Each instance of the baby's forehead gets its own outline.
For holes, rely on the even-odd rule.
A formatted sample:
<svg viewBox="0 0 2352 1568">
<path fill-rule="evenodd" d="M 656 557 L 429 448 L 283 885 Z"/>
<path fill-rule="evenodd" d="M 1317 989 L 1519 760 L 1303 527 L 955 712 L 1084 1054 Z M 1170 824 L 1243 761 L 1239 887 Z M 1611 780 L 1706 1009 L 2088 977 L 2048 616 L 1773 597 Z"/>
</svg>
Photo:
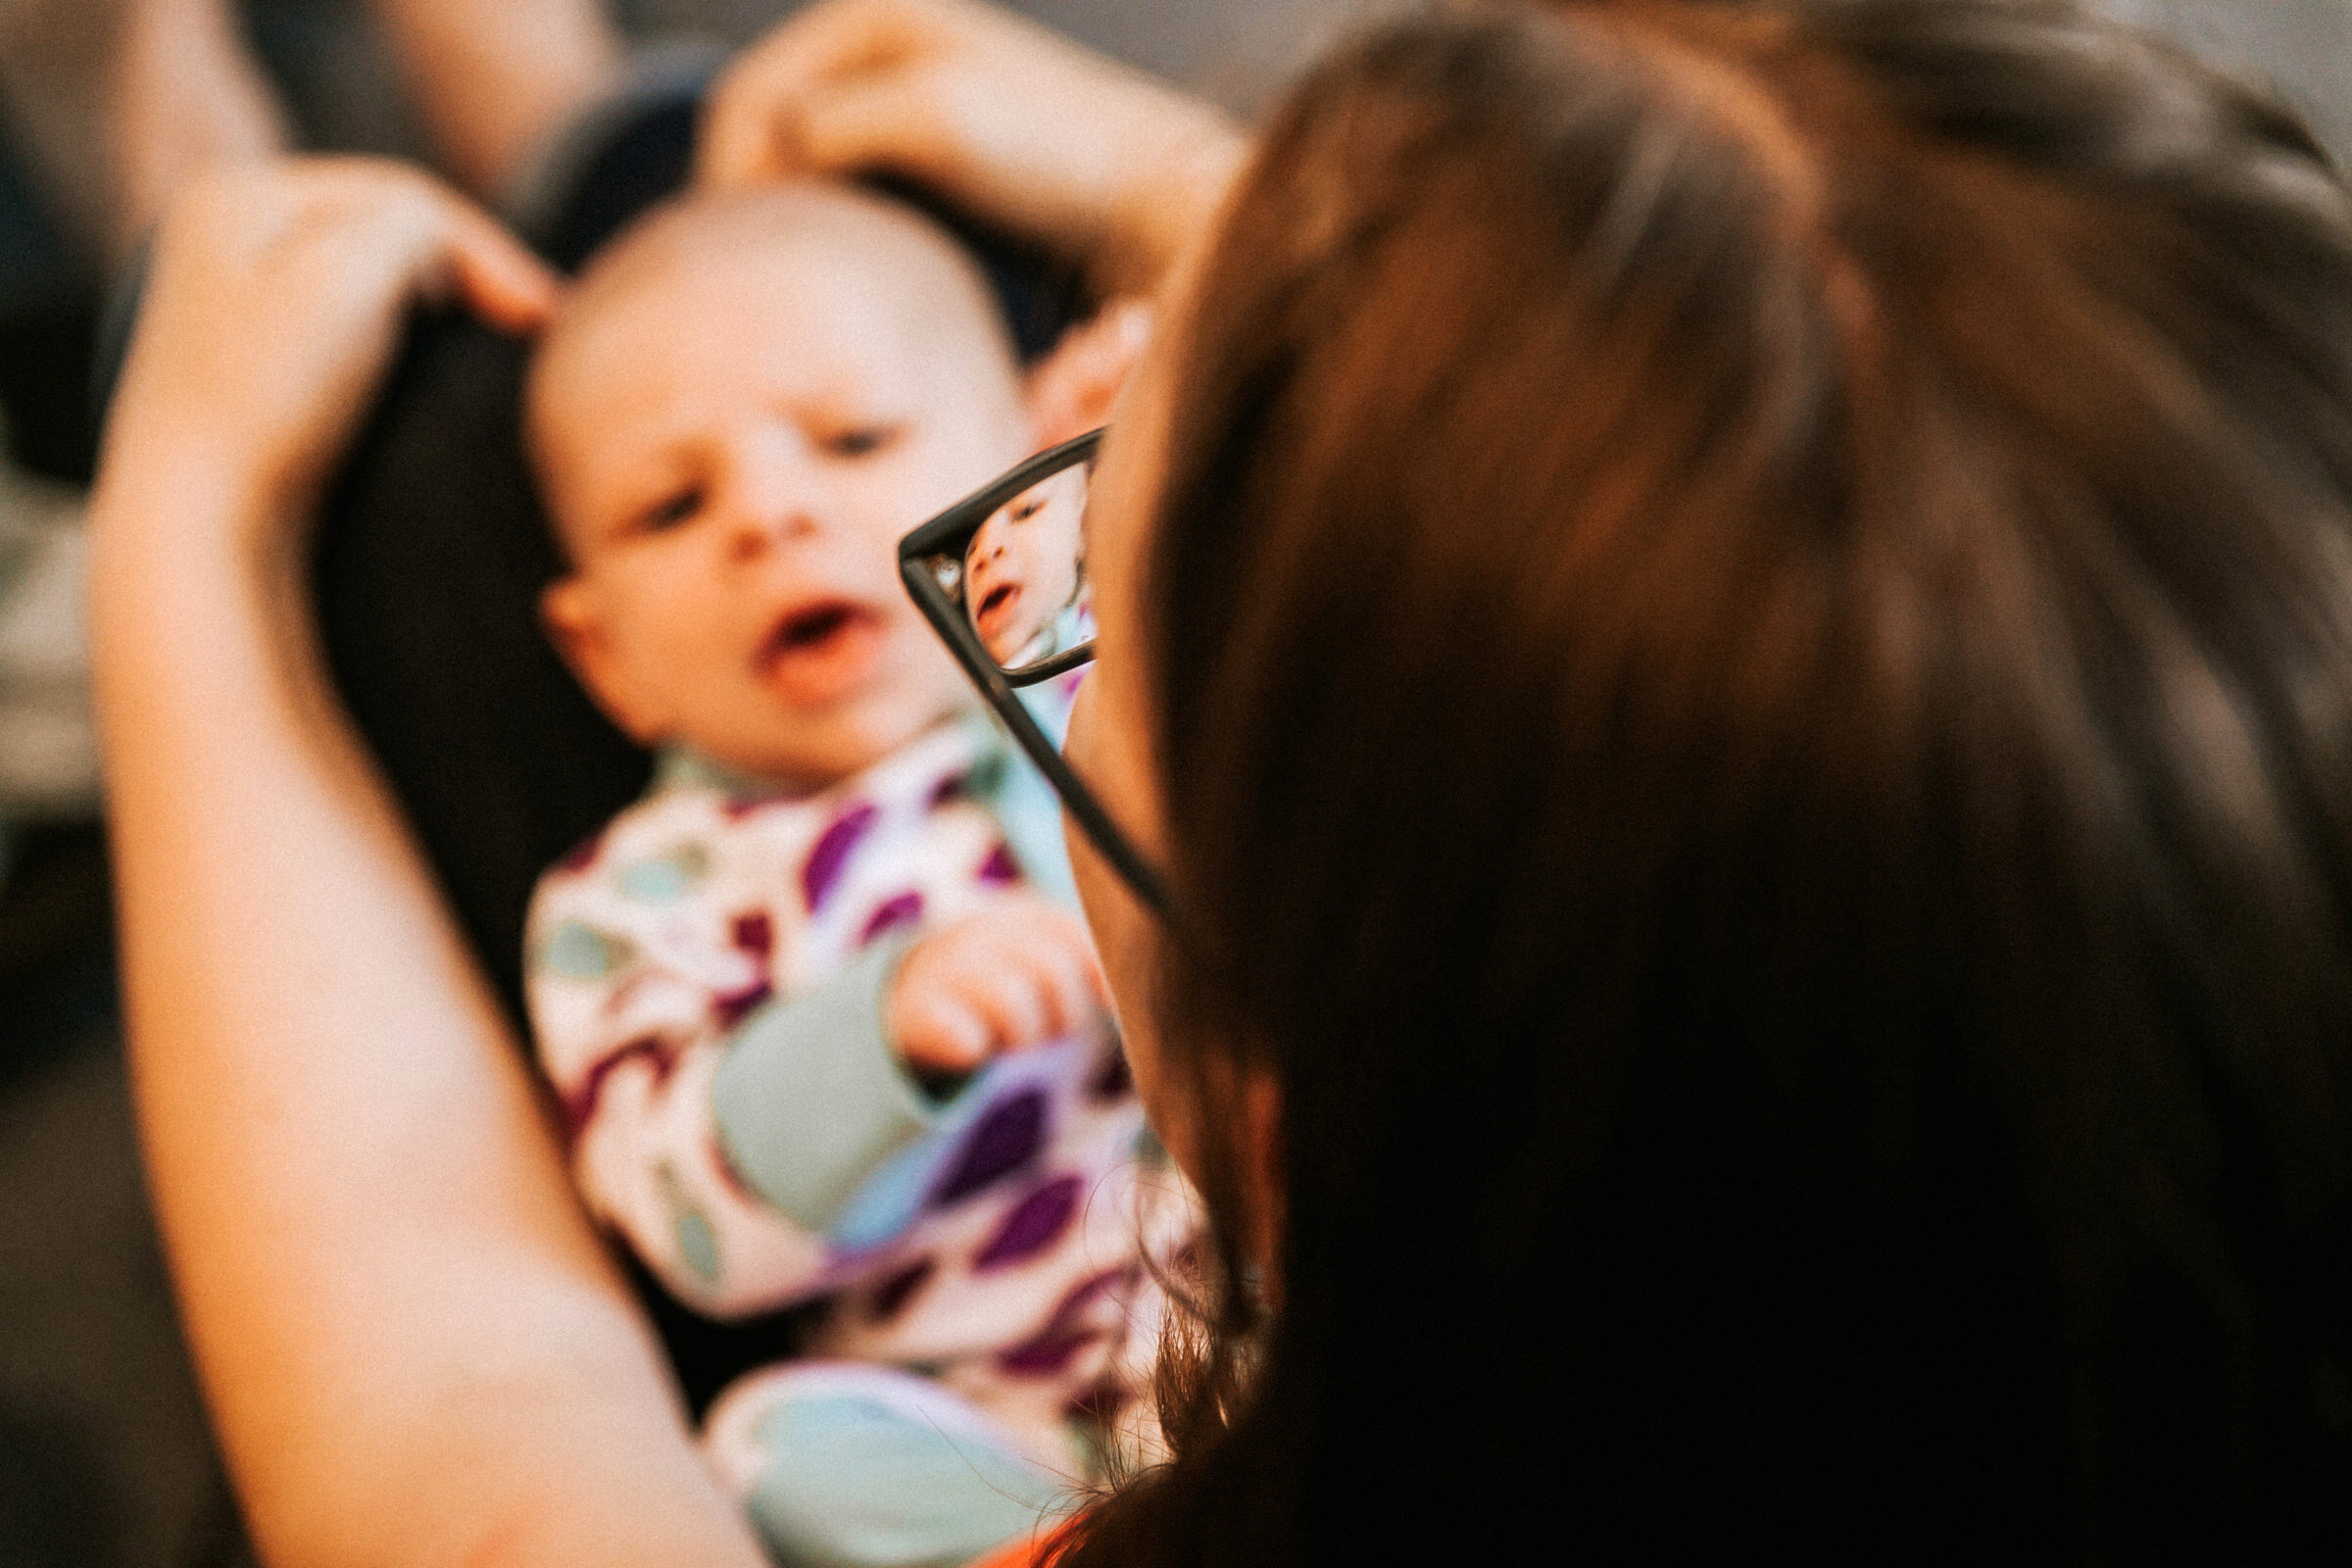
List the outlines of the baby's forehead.
<svg viewBox="0 0 2352 1568">
<path fill-rule="evenodd" d="M 544 495 L 561 521 L 581 485 L 624 456 L 648 398 L 690 386 L 706 412 L 756 384 L 767 395 L 821 404 L 921 385 L 957 389 L 942 409 L 980 411 L 1018 397 L 1019 374 L 1004 318 L 977 264 L 955 239 L 925 217 L 898 203 L 841 186 L 793 183 L 749 193 L 691 196 L 659 209 L 606 248 L 572 286 L 534 352 L 525 388 L 525 443 Z"/>
<path fill-rule="evenodd" d="M 752 192 L 698 195 L 663 205 L 601 252 L 567 296 L 541 347 L 540 359 L 561 358 L 567 343 L 593 336 L 624 338 L 619 347 L 657 355 L 673 342 L 685 316 L 703 309 L 752 310 L 767 320 L 840 311 L 846 304 L 896 322 L 903 335 L 933 345 L 974 340 L 995 348 L 1005 339 L 1001 314 L 974 262 L 948 232 L 901 203 L 842 186 L 796 182 Z"/>
</svg>

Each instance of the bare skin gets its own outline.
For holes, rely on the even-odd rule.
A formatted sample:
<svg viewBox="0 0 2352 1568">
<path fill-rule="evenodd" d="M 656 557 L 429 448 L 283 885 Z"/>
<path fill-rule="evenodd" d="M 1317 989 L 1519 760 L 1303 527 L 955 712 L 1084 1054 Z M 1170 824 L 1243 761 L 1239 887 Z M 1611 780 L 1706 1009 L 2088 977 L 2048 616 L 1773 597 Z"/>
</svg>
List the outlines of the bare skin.
<svg viewBox="0 0 2352 1568">
<path fill-rule="evenodd" d="M 292 129 L 276 95 L 247 48 L 232 0 L 0 0 L 0 108 L 71 238 L 93 259 L 112 269 L 135 255 L 182 185 L 206 172 L 278 156 L 292 145 Z M 622 40 L 599 0 L 376 0 L 374 7 L 442 162 L 466 188 L 487 198 L 506 194 L 532 154 L 612 87 L 622 69 Z"/>
</svg>

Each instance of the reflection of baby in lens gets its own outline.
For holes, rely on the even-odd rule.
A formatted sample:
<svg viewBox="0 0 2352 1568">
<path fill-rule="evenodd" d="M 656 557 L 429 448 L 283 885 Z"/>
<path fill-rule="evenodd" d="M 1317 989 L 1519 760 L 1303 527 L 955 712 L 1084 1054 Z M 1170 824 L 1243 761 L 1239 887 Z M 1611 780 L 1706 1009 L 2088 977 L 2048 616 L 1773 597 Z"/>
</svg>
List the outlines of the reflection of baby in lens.
<svg viewBox="0 0 2352 1568">
<path fill-rule="evenodd" d="M 1087 482 L 1084 466 L 1065 470 L 1013 500 L 983 522 L 965 553 L 964 595 L 972 622 L 987 652 L 1004 668 L 1017 668 L 1059 652 L 1076 638 L 1055 634 L 1074 631 L 1085 612 L 1081 604 L 1081 525 Z"/>
<path fill-rule="evenodd" d="M 1024 455 L 1040 437 L 993 297 L 956 244 L 907 208 L 838 188 L 799 186 L 669 206 L 617 241 L 579 283 L 537 355 L 528 390 L 528 440 L 569 569 L 543 601 L 548 627 L 588 689 L 621 727 L 662 754 L 653 790 L 542 880 L 529 918 L 528 993 L 538 1052 L 563 1104 L 585 1200 L 688 1305 L 730 1318 L 825 1298 L 800 1359 L 747 1377 L 712 1407 L 709 1446 L 781 1557 L 815 1561 L 956 1561 L 1037 1523 L 1038 1508 L 1101 1460 L 1096 1420 L 1129 1406 L 1151 1335 L 1147 1256 L 1181 1242 L 1182 1207 L 1145 1175 L 1143 1122 L 1103 1018 L 1093 955 L 1071 910 L 1053 797 L 996 733 L 896 580 L 896 538 Z"/>
</svg>

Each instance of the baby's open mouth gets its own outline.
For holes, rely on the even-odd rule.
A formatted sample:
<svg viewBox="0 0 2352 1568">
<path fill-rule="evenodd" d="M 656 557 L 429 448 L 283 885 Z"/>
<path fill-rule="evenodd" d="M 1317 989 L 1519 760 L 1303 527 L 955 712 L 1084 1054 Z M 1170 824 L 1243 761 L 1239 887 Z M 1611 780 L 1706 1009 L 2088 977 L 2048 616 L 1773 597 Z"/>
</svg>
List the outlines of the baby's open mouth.
<svg viewBox="0 0 2352 1568">
<path fill-rule="evenodd" d="M 823 600 L 795 609 L 780 619 L 755 660 L 760 674 L 789 702 L 799 705 L 820 705 L 844 695 L 866 676 L 881 642 L 881 618 L 870 609 L 846 600 Z"/>
<path fill-rule="evenodd" d="M 988 590 L 981 600 L 974 613 L 975 624 L 986 636 L 992 632 L 994 623 L 1010 605 L 1019 592 L 1018 584 L 1008 581 L 1000 583 Z"/>
</svg>

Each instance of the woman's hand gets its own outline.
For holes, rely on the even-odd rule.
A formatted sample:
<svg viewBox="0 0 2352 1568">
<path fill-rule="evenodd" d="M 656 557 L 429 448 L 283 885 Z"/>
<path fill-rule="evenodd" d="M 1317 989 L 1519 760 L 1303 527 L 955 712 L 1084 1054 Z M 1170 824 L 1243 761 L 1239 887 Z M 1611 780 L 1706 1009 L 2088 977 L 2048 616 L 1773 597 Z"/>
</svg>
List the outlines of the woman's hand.
<svg viewBox="0 0 2352 1568">
<path fill-rule="evenodd" d="M 732 186 L 789 174 L 885 171 L 914 179 L 975 214 L 1084 259 L 1102 294 L 1148 293 L 1188 239 L 1208 222 L 1247 148 L 1239 131 L 1215 109 L 979 0 L 818 0 L 738 59 L 713 90 L 703 132 L 699 178 Z"/>
<path fill-rule="evenodd" d="M 559 288 L 553 274 L 485 214 L 423 173 L 386 162 L 338 158 L 248 165 L 193 183 L 174 204 L 158 232 L 135 337 L 109 424 L 105 469 L 114 485 L 154 482 L 225 505 L 196 511 L 240 518 L 247 536 L 226 543 L 268 554 L 298 543 L 299 526 L 366 409 L 393 352 L 405 312 L 414 304 L 460 300 L 502 330 L 524 331 L 545 318 Z"/>
</svg>

